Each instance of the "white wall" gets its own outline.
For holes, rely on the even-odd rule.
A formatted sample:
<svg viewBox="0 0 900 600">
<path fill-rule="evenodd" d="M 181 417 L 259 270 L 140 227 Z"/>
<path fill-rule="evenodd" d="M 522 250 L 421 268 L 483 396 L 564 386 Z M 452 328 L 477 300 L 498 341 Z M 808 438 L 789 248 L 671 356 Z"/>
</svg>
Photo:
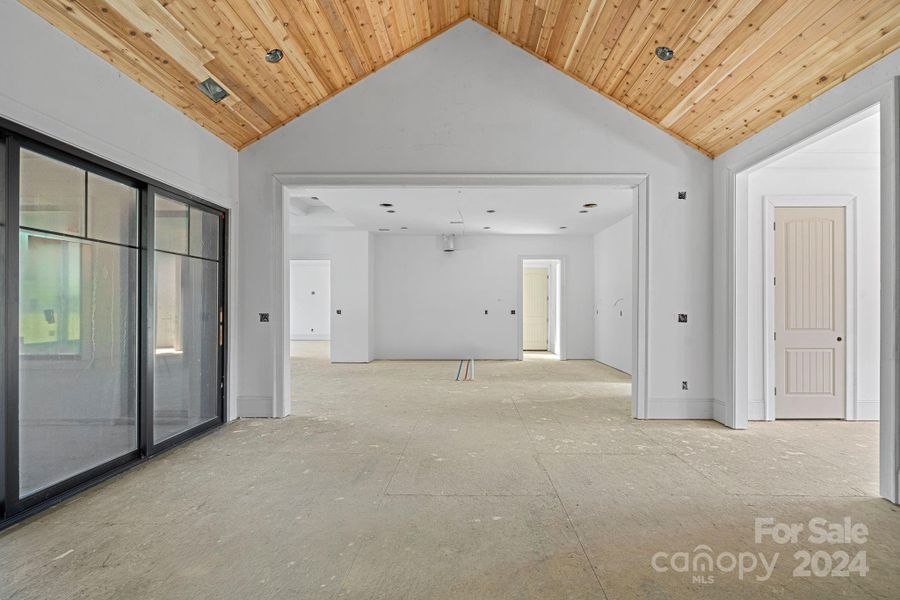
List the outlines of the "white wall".
<svg viewBox="0 0 900 600">
<path fill-rule="evenodd" d="M 633 357 L 632 301 L 633 293 L 633 218 L 629 216 L 597 233 L 593 238 L 595 307 L 594 312 L 594 359 L 631 374 Z"/>
<path fill-rule="evenodd" d="M 237 151 L 19 3 L 9 0 L 0 2 L 0 101 L 0 116 L 120 165 L 230 209 L 236 209 L 238 204 L 238 155 Z M 227 416 L 236 417 L 237 364 L 239 352 L 235 325 L 238 321 L 238 298 L 233 284 L 229 290 L 229 318 L 232 328 L 229 362 Z M 230 265 L 229 282 L 237 281 L 237 243 L 238 211 L 230 212 L 231 235 L 229 253 L 234 258 Z"/>
<path fill-rule="evenodd" d="M 331 268 L 331 332 L 331 360 L 336 363 L 369 362 L 372 358 L 372 318 L 370 305 L 372 296 L 371 263 L 372 257 L 372 235 L 364 231 L 342 231 L 317 234 L 294 234 L 289 241 L 289 258 L 296 260 L 330 260 Z"/>
<path fill-rule="evenodd" d="M 330 336 L 331 304 L 330 297 L 330 262 L 319 260 L 292 260 L 290 264 L 290 292 L 291 296 L 290 335 L 292 340 L 328 340 Z"/>
<path fill-rule="evenodd" d="M 781 195 L 809 196 L 826 195 L 847 195 L 856 197 L 856 314 L 847 318 L 856 322 L 856 340 L 849 340 L 857 345 L 856 368 L 856 382 L 848 379 L 847 386 L 854 386 L 860 419 L 878 420 L 880 319 L 880 192 L 877 156 L 873 167 L 851 166 L 859 163 L 860 153 L 815 153 L 809 156 L 817 161 L 806 168 L 774 164 L 750 174 L 748 184 L 749 191 L 747 209 L 749 282 L 748 312 L 749 352 L 748 383 L 749 417 L 752 421 L 764 419 L 763 359 L 764 345 L 769 336 L 764 330 L 763 308 L 768 281 L 764 281 L 764 238 L 765 214 L 766 197 Z"/>
<path fill-rule="evenodd" d="M 440 237 L 433 236 L 377 235 L 375 241 L 375 359 L 517 359 L 519 354 L 519 319 L 509 311 L 519 309 L 521 257 L 562 256 L 565 262 L 563 312 L 567 359 L 592 358 L 591 306 L 593 288 L 591 238 L 584 236 L 477 235 L 457 237 L 455 253 L 442 253 Z"/>
<path fill-rule="evenodd" d="M 241 395 L 270 397 L 275 393 L 270 370 L 276 344 L 272 330 L 252 319 L 256 312 L 274 310 L 274 270 L 278 264 L 271 242 L 275 228 L 275 173 L 645 173 L 649 175 L 650 278 L 649 329 L 649 416 L 711 416 L 712 397 L 712 247 L 711 160 L 620 107 L 469 20 L 453 28 L 240 152 L 241 238 L 246 248 L 241 254 L 243 320 L 238 324 L 242 344 L 253 350 L 242 362 Z M 674 321 L 676 312 L 689 312 L 694 320 L 689 332 Z M 683 379 L 692 381 L 689 392 L 680 391 Z M 678 190 L 689 192 L 687 201 L 676 200 Z M 592 341 L 588 341 L 583 356 L 593 356 Z"/>
</svg>

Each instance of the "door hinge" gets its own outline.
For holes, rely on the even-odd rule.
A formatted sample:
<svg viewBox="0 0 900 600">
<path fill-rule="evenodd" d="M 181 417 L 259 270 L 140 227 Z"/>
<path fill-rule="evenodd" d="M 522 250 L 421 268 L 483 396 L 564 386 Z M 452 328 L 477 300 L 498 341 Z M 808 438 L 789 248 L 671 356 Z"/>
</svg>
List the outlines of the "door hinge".
<svg viewBox="0 0 900 600">
<path fill-rule="evenodd" d="M 773 277 L 773 286 L 777 286 L 777 277 Z"/>
<path fill-rule="evenodd" d="M 776 340 L 777 340 L 777 332 L 774 332 L 773 335 L 773 339 Z"/>
<path fill-rule="evenodd" d="M 777 396 L 777 385 L 774 389 L 774 395 Z"/>
<path fill-rule="evenodd" d="M 777 223 L 775 222 L 773 222 L 773 231 L 777 230 Z"/>
</svg>

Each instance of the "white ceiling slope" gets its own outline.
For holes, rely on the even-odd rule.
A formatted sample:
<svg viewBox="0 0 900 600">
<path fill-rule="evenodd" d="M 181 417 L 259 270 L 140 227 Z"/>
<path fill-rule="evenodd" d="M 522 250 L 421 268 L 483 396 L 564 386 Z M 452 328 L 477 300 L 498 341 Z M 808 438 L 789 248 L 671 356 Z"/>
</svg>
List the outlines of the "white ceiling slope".
<svg viewBox="0 0 900 600">
<path fill-rule="evenodd" d="M 352 228 L 380 233 L 429 234 L 453 233 L 459 235 L 482 234 L 551 234 L 592 235 L 627 216 L 632 210 L 633 191 L 628 188 L 596 186 L 559 185 L 553 186 L 478 187 L 404 187 L 297 189 L 291 191 L 291 233 L 298 233 L 333 229 Z M 596 203 L 597 207 L 585 208 L 589 203 Z"/>
<path fill-rule="evenodd" d="M 779 169 L 878 169 L 880 164 L 880 115 L 878 110 L 869 110 L 867 116 L 856 116 L 832 131 L 820 136 L 809 143 L 768 164 L 766 168 Z"/>
</svg>

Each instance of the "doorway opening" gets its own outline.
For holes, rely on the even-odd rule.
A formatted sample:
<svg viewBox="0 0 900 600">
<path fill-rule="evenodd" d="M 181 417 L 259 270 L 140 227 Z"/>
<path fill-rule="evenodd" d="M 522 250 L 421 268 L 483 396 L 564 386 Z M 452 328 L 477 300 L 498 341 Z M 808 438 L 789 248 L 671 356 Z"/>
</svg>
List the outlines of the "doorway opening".
<svg viewBox="0 0 900 600">
<path fill-rule="evenodd" d="M 289 317 L 290 345 L 290 354 L 292 358 L 301 358 L 330 360 L 331 320 L 331 260 L 309 260 L 297 259 L 290 261 L 290 313 Z"/>
<path fill-rule="evenodd" d="M 562 336 L 560 315 L 562 303 L 562 259 L 521 259 L 521 278 L 522 282 L 521 297 L 521 347 L 524 359 L 533 360 L 558 360 L 565 359 L 562 355 Z"/>
<path fill-rule="evenodd" d="M 855 487 L 869 495 L 892 495 L 878 464 L 885 459 L 879 448 L 882 391 L 882 340 L 884 333 L 882 244 L 884 211 L 882 193 L 882 114 L 878 104 L 851 114 L 804 140 L 737 173 L 735 231 L 746 246 L 746 255 L 737 254 L 736 267 L 746 289 L 744 304 L 747 352 L 739 373 L 746 378 L 745 396 L 740 403 L 750 427 L 763 429 L 782 439 L 811 436 L 820 440 L 818 458 L 834 462 L 837 476 L 855 478 Z"/>
</svg>

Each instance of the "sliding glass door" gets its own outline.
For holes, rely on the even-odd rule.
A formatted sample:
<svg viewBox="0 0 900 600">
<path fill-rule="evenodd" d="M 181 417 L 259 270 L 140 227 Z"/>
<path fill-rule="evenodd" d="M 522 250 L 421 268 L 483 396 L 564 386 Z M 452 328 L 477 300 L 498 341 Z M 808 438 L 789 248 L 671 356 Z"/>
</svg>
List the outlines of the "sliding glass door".
<svg viewBox="0 0 900 600">
<path fill-rule="evenodd" d="M 24 498 L 137 450 L 137 324 L 139 279 L 138 260 L 138 189 L 128 183 L 107 178 L 22 147 L 19 158 L 18 405 L 19 497 Z"/>
<path fill-rule="evenodd" d="M 153 444 L 158 444 L 219 419 L 221 378 L 222 308 L 220 304 L 221 215 L 196 207 L 190 207 L 186 202 L 171 195 L 154 193 L 154 230 L 153 277 L 155 292 L 153 363 Z"/>
<path fill-rule="evenodd" d="M 222 422 L 224 406 L 224 280 L 225 214 L 202 202 L 59 149 L 0 131 L 0 299 L 0 388 L 5 394 L 0 406 L 0 466 L 0 527 L 19 516 Z"/>
</svg>

